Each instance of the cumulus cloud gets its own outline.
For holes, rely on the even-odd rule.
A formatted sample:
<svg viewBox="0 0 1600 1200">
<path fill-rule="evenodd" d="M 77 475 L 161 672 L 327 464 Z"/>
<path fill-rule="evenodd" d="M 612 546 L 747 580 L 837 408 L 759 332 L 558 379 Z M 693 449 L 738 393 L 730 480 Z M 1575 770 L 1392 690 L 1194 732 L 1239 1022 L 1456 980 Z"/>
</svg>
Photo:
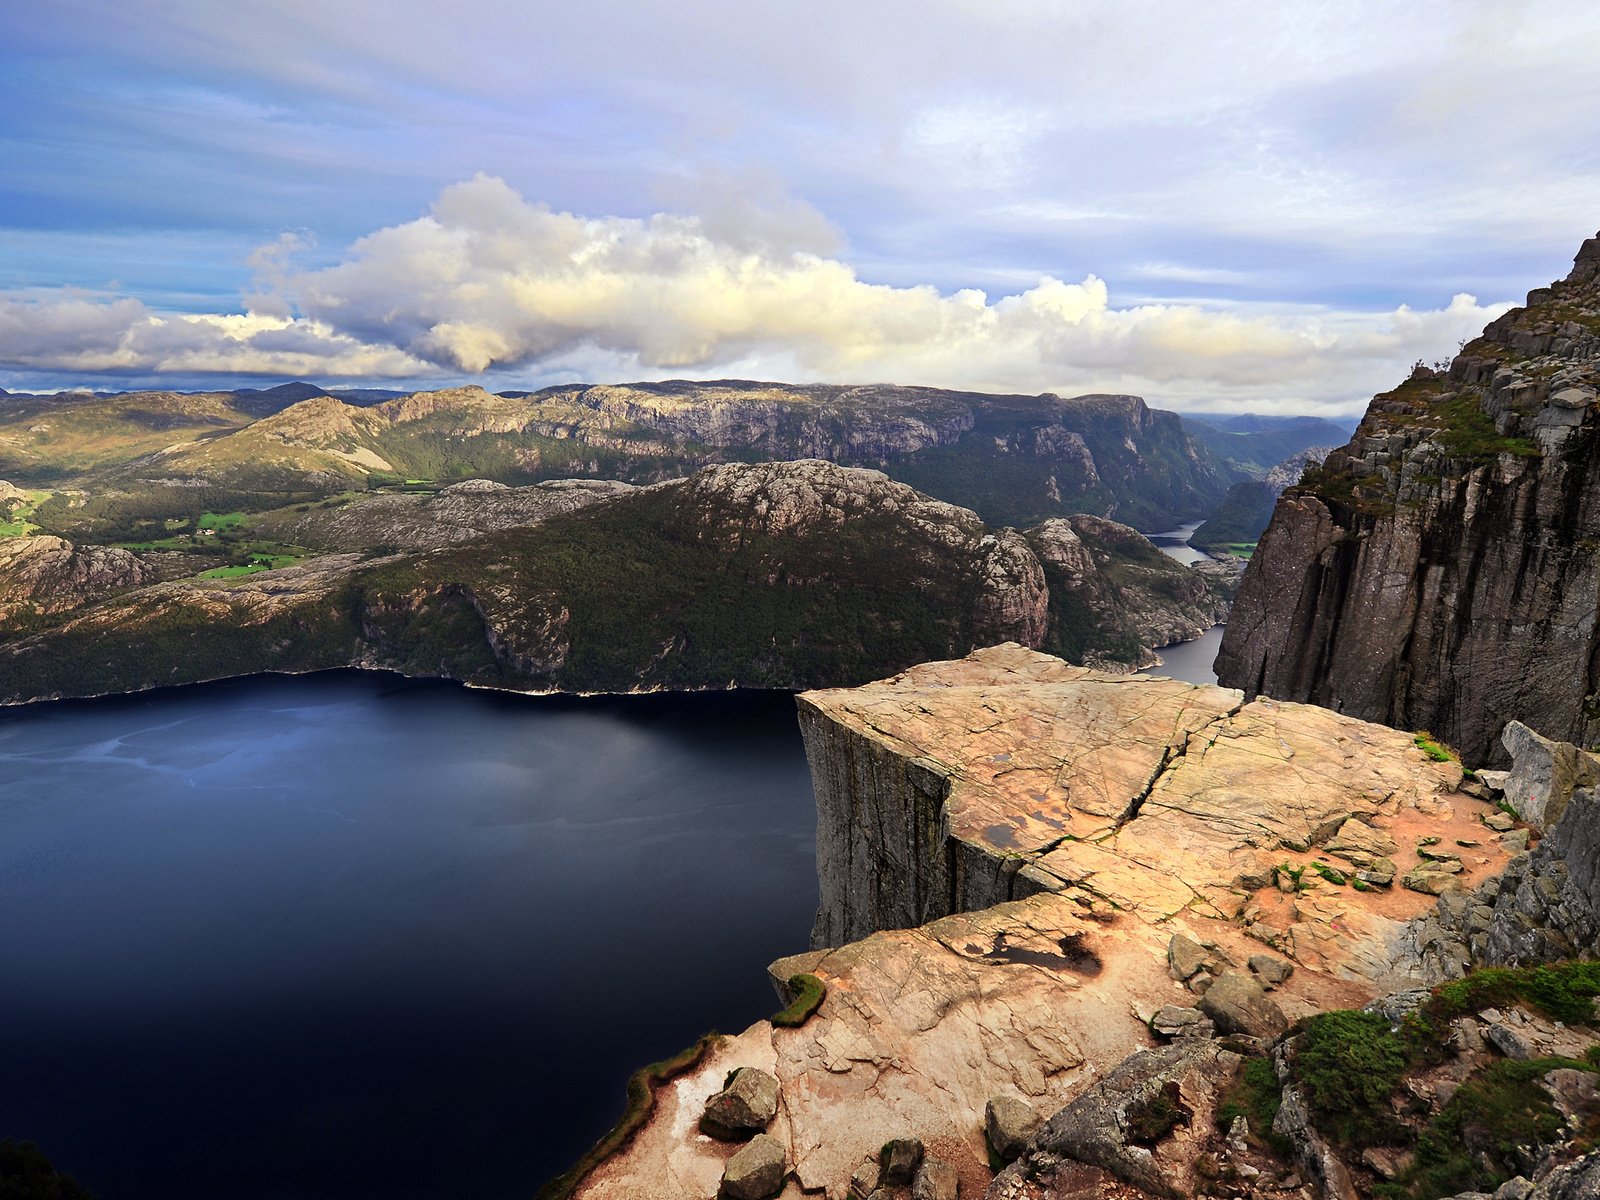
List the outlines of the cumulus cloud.
<svg viewBox="0 0 1600 1200">
<path fill-rule="evenodd" d="M 60 298 L 19 298 L 0 295 L 0 364 L 33 372 L 77 373 L 83 376 L 145 374 L 412 377 L 428 373 L 429 365 L 388 346 L 368 346 L 315 321 L 251 313 L 159 315 L 136 299 L 83 296 Z"/>
<path fill-rule="evenodd" d="M 49 370 L 255 373 L 325 377 L 443 378 L 489 375 L 520 383 L 579 377 L 601 380 L 742 374 L 799 380 L 909 383 L 985 390 L 1130 391 L 1171 407 L 1347 408 L 1396 381 L 1412 360 L 1441 358 L 1503 309 L 1462 294 L 1441 310 L 1365 313 L 1310 307 L 1147 302 L 1118 307 L 1105 280 L 1045 278 L 1008 296 L 869 282 L 842 258 L 815 251 L 817 229 L 805 208 L 780 209 L 774 222 L 720 212 L 715 219 L 661 213 L 647 218 L 583 217 L 529 201 L 498 178 L 481 175 L 445 189 L 426 216 L 364 236 L 331 268 L 297 270 L 292 264 L 303 243 L 293 236 L 264 247 L 252 261 L 257 273 L 247 315 L 162 316 L 126 299 L 0 300 L 0 362 Z"/>
</svg>

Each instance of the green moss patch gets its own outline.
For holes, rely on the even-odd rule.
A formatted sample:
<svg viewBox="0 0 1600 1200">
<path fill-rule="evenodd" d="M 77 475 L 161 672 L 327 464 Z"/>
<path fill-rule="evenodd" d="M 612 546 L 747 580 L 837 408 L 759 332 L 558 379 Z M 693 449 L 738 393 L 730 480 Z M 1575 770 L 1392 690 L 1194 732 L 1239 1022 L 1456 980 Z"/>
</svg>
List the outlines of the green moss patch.
<svg viewBox="0 0 1600 1200">
<path fill-rule="evenodd" d="M 826 987 L 819 978 L 811 974 L 798 974 L 788 979 L 788 988 L 795 996 L 788 1006 L 772 1016 L 771 1022 L 774 1026 L 790 1028 L 801 1026 L 818 1010 L 826 994 Z"/>
<path fill-rule="evenodd" d="M 679 1054 L 641 1068 L 631 1075 L 627 1083 L 627 1103 L 623 1114 L 615 1126 L 565 1173 L 548 1183 L 537 1193 L 536 1200 L 566 1200 L 592 1171 L 627 1145 L 646 1122 L 653 1108 L 656 1093 L 662 1085 L 696 1067 L 721 1040 L 720 1035 L 713 1031 Z"/>
</svg>

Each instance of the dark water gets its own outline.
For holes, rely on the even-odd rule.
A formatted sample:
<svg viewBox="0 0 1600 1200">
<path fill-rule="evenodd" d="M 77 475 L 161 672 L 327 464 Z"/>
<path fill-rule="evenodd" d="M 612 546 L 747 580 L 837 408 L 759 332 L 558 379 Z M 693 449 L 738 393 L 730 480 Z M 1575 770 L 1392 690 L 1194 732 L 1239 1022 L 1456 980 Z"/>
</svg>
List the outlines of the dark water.
<svg viewBox="0 0 1600 1200">
<path fill-rule="evenodd" d="M 760 694 L 591 700 L 504 697 L 383 677 L 340 675 L 208 685 L 137 698 L 42 706 L 0 714 L 0 1134 L 33 1139 L 103 1199 L 528 1197 L 611 1124 L 629 1070 L 686 1046 L 711 1025 L 734 1031 L 777 1007 L 763 971 L 771 958 L 804 948 L 815 906 L 814 809 L 790 697 Z"/>
<path fill-rule="evenodd" d="M 1217 655 L 1225 626 L 1219 624 L 1205 631 L 1199 639 L 1159 648 L 1156 652 L 1162 660 L 1162 666 L 1148 668 L 1148 673 L 1177 679 L 1196 684 L 1215 684 L 1217 680 L 1213 664 Z"/>
<path fill-rule="evenodd" d="M 1146 535 L 1151 542 L 1169 556 L 1186 565 L 1205 560 L 1209 556 L 1190 546 L 1189 539 L 1203 522 L 1196 521 L 1165 532 Z"/>
<path fill-rule="evenodd" d="M 1210 628 L 1198 639 L 1157 649 L 1163 665 L 1149 669 L 1149 673 L 1177 679 L 1196 684 L 1215 684 L 1217 680 L 1213 664 L 1220 646 L 1224 626 L 1219 624 Z M 1165 554 L 1186 565 L 1205 560 L 1208 556 L 1188 545 L 1188 539 L 1203 522 L 1193 522 L 1165 533 L 1148 535 L 1151 541 Z"/>
</svg>

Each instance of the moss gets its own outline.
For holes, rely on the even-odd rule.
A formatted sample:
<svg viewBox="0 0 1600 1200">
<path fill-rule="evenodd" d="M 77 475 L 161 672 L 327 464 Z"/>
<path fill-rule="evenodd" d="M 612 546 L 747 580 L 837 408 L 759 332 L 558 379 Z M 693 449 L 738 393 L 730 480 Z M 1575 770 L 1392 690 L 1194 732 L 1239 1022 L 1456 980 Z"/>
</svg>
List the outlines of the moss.
<svg viewBox="0 0 1600 1200">
<path fill-rule="evenodd" d="M 1311 868 L 1323 879 L 1338 886 L 1343 886 L 1350 881 L 1345 873 L 1323 862 L 1315 861 L 1310 864 Z"/>
<path fill-rule="evenodd" d="M 639 1069 L 630 1076 L 626 1086 L 627 1102 L 622 1116 L 614 1127 L 566 1172 L 548 1183 L 537 1193 L 536 1200 L 566 1200 L 595 1168 L 625 1147 L 646 1121 L 653 1107 L 655 1095 L 660 1086 L 696 1067 L 720 1041 L 720 1035 L 713 1031 L 679 1054 Z"/>
<path fill-rule="evenodd" d="M 772 1016 L 771 1022 L 774 1026 L 790 1028 L 801 1026 L 818 1010 L 826 994 L 826 989 L 822 981 L 812 974 L 797 974 L 788 979 L 788 987 L 795 997 L 787 1007 Z"/>
<path fill-rule="evenodd" d="M 1258 1056 L 1246 1060 L 1238 1076 L 1222 1098 L 1217 1110 L 1216 1120 L 1219 1130 L 1228 1131 L 1237 1117 L 1244 1116 L 1249 1126 L 1252 1138 L 1280 1157 L 1287 1158 L 1293 1147 L 1287 1138 L 1273 1132 L 1273 1125 L 1282 1101 L 1282 1090 L 1270 1060 Z"/>
<path fill-rule="evenodd" d="M 1129 1141 L 1137 1145 L 1152 1147 L 1181 1125 L 1187 1125 L 1192 1114 L 1182 1103 L 1179 1085 L 1176 1081 L 1170 1081 L 1146 1097 L 1131 1104 L 1124 1114 Z"/>
<path fill-rule="evenodd" d="M 1408 1064 L 1407 1045 L 1382 1016 L 1370 1013 L 1342 1010 L 1320 1014 L 1307 1022 L 1295 1056 L 1295 1076 L 1305 1085 L 1307 1098 L 1320 1127 L 1345 1144 L 1369 1144 L 1382 1141 L 1394 1131 L 1395 1122 L 1387 1103 Z"/>
<path fill-rule="evenodd" d="M 1441 743 L 1427 730 L 1420 730 L 1414 736 L 1414 743 L 1426 756 L 1434 761 L 1441 762 L 1458 761 L 1458 756 L 1449 748 Z"/>
</svg>

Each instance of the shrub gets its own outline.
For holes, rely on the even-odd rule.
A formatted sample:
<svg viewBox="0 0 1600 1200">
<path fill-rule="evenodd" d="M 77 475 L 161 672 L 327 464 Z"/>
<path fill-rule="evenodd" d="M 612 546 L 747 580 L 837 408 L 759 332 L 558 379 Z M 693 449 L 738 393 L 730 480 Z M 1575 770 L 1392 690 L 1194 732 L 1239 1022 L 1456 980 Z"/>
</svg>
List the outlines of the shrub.
<svg viewBox="0 0 1600 1200">
<path fill-rule="evenodd" d="M 1341 1142 L 1369 1144 L 1382 1141 L 1391 1134 L 1394 1124 L 1386 1103 L 1397 1087 L 1408 1060 L 1404 1041 L 1390 1029 L 1388 1021 L 1377 1014 L 1346 1010 L 1323 1013 L 1308 1020 L 1296 1054 L 1295 1073 L 1305 1085 L 1309 1103 L 1319 1119 L 1319 1125 Z"/>
</svg>

